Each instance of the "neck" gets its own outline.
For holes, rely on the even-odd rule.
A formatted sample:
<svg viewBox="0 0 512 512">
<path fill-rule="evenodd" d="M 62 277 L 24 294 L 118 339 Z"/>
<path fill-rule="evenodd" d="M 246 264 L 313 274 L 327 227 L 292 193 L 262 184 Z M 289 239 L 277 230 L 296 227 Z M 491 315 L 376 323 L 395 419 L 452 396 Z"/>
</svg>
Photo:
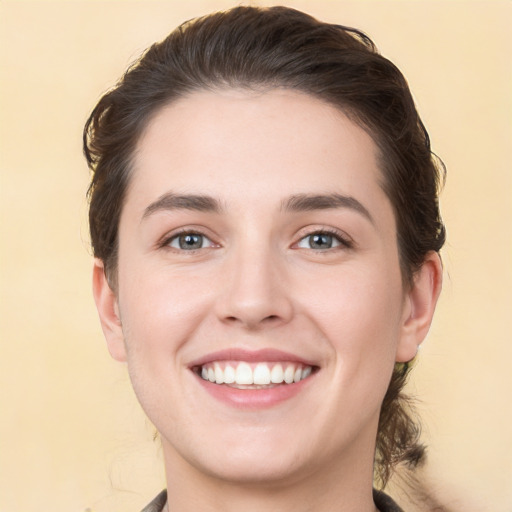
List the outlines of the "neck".
<svg viewBox="0 0 512 512">
<path fill-rule="evenodd" d="M 378 512 L 372 498 L 373 471 L 367 468 L 373 469 L 373 452 L 366 454 L 359 452 L 356 457 L 341 461 L 337 460 L 320 468 L 314 468 L 304 473 L 283 478 L 254 481 L 234 481 L 220 478 L 191 466 L 182 459 L 178 461 L 175 456 L 169 457 L 168 451 L 164 449 L 166 456 L 166 469 L 168 492 L 168 512 L 185 512 L 200 510 L 206 512 L 237 512 L 242 509 L 246 512 L 352 512 Z M 371 461 L 368 465 L 368 455 Z"/>
</svg>

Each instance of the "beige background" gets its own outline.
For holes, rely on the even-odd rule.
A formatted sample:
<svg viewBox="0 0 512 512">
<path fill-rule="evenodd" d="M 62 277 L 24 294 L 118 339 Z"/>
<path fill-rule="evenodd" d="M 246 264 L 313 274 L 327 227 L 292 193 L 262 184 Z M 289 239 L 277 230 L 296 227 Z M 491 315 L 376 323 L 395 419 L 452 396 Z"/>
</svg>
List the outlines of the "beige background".
<svg viewBox="0 0 512 512">
<path fill-rule="evenodd" d="M 90 291 L 91 262 L 85 217 L 88 174 L 81 152 L 81 131 L 87 115 L 99 97 L 145 47 L 188 18 L 239 3 L 232 1 L 4 1 L 0 1 L 1 285 L 0 420 L 0 512 L 81 512 L 90 507 L 96 512 L 136 511 L 163 486 L 158 447 L 152 440 L 152 432 L 134 399 L 123 367 L 111 361 L 104 346 Z M 411 388 L 420 397 L 426 437 L 431 446 L 427 474 L 432 486 L 457 511 L 512 512 L 512 430 L 511 391 L 512 245 L 511 96 L 512 84 L 510 27 L 512 8 L 511 1 L 310 1 L 282 1 L 324 19 L 361 28 L 375 40 L 383 53 L 397 63 L 408 78 L 437 153 L 444 159 L 450 173 L 441 203 L 450 238 L 444 253 L 446 272 L 445 289 L 431 334 L 421 351 L 421 358 Z"/>
</svg>

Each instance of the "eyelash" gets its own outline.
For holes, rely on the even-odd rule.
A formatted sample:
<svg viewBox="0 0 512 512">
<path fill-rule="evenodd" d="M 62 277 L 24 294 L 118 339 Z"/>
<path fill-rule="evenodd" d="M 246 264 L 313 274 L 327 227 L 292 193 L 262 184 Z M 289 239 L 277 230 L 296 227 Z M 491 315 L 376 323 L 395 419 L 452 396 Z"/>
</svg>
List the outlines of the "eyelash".
<svg viewBox="0 0 512 512">
<path fill-rule="evenodd" d="M 208 236 L 201 232 L 196 230 L 187 229 L 183 229 L 173 234 L 172 235 L 164 238 L 158 245 L 162 248 L 191 253 L 194 253 L 200 250 L 204 249 L 209 247 L 202 247 L 195 249 L 185 249 L 176 247 L 172 247 L 171 244 L 174 240 L 178 241 L 180 237 L 188 235 L 202 237 L 204 243 L 204 240 L 208 240 L 211 244 L 210 248 L 216 245 Z"/>
<path fill-rule="evenodd" d="M 302 248 L 316 252 L 327 252 L 341 248 L 350 249 L 354 247 L 354 242 L 345 234 L 337 230 L 328 228 L 322 228 L 308 233 L 301 237 L 293 246 L 293 248 L 301 249 Z M 185 228 L 163 239 L 158 245 L 162 248 L 191 253 L 194 253 L 203 249 L 219 246 L 206 235 L 197 230 L 193 230 Z M 186 249 L 171 246 L 172 242 L 185 235 L 201 237 L 212 244 L 208 247 L 202 247 L 195 249 Z M 333 238 L 338 244 L 333 247 L 329 247 L 325 249 L 320 249 L 316 250 L 312 248 L 300 247 L 299 244 L 303 241 L 318 235 L 326 235 Z"/>
<path fill-rule="evenodd" d="M 324 249 L 319 249 L 305 248 L 316 252 L 326 252 L 334 250 L 345 249 L 351 249 L 354 247 L 354 243 L 352 239 L 342 232 L 335 229 L 329 228 L 324 228 L 315 230 L 308 233 L 302 237 L 300 239 L 294 246 L 300 249 L 299 244 L 303 241 L 316 235 L 326 235 L 332 237 L 339 245 L 331 247 Z"/>
</svg>

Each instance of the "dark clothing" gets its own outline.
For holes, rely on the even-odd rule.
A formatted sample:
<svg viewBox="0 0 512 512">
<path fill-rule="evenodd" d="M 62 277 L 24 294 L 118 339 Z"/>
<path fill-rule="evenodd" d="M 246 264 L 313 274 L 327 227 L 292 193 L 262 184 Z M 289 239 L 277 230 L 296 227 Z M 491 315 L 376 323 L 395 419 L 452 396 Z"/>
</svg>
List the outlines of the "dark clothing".
<svg viewBox="0 0 512 512">
<path fill-rule="evenodd" d="M 145 507 L 144 508 L 141 512 L 161 512 L 166 502 L 167 498 L 167 492 L 168 491 L 164 490 L 150 503 Z"/>
<path fill-rule="evenodd" d="M 374 490 L 373 491 L 373 496 L 374 502 L 376 506 L 380 512 L 404 512 L 391 498 L 381 491 Z"/>
<path fill-rule="evenodd" d="M 403 510 L 388 496 L 384 493 L 380 491 L 374 490 L 373 493 L 373 498 L 376 505 L 380 512 L 403 512 Z M 167 492 L 164 490 L 149 504 L 140 512 L 161 512 L 166 502 L 167 498 Z"/>
</svg>

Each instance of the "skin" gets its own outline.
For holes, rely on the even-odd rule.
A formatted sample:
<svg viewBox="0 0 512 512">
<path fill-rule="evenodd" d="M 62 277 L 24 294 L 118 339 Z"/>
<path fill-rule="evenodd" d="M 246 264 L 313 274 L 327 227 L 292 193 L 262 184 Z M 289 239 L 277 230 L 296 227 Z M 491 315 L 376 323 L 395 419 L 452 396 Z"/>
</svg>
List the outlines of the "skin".
<svg viewBox="0 0 512 512">
<path fill-rule="evenodd" d="M 383 178 L 377 164 L 377 148 L 371 137 L 334 107 L 307 95 L 285 89 L 258 93 L 228 89 L 211 92 L 196 92 L 165 107 L 152 119 L 137 146 L 132 177 L 119 224 L 118 290 L 112 292 L 105 278 L 101 261 L 94 262 L 94 294 L 110 353 L 118 361 L 126 361 L 137 397 L 161 435 L 168 482 L 170 510 L 320 511 L 341 510 L 375 511 L 371 495 L 374 448 L 380 408 L 395 362 L 411 360 L 427 333 L 441 286 L 441 267 L 437 253 L 428 254 L 410 289 L 401 280 L 394 213 L 381 185 Z M 279 349 L 313 362 L 317 370 L 296 395 L 270 407 L 238 407 L 219 401 L 206 391 L 189 364 L 209 353 L 234 347 L 246 350 Z M 153 206 L 163 194 L 208 196 L 218 201 L 218 211 Z M 326 208 L 286 208 L 291 196 L 340 194 L 357 201 Z M 178 234 L 182 231 L 205 235 L 202 248 L 192 251 L 180 249 Z M 312 233 L 335 233 L 332 246 L 311 246 Z"/>
</svg>

